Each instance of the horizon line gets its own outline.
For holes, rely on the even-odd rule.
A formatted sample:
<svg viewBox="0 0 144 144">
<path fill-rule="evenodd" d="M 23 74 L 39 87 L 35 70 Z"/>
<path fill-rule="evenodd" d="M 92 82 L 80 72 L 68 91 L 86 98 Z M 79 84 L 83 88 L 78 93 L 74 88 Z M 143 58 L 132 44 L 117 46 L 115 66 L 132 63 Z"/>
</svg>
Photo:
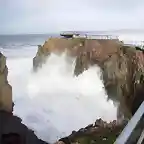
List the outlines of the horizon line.
<svg viewBox="0 0 144 144">
<path fill-rule="evenodd" d="M 87 31 L 81 30 L 75 30 L 77 31 L 73 30 L 67 30 L 54 32 L 40 33 L 36 32 L 38 33 L 35 32 L 31 33 L 4 33 L 0 34 L 0 36 L 9 35 L 43 35 L 56 34 L 60 34 L 62 32 L 74 32 L 87 33 L 91 33 L 98 32 L 96 33 L 100 32 L 98 33 L 103 32 L 101 33 L 107 32 L 105 33 L 112 32 L 125 32 L 123 31 L 128 32 L 137 32 L 135 31 L 140 32 L 144 32 L 144 29 L 112 29 L 114 30 L 110 29 L 112 30 L 93 30 L 95 31 L 89 30 L 91 31 L 85 30 Z"/>
</svg>

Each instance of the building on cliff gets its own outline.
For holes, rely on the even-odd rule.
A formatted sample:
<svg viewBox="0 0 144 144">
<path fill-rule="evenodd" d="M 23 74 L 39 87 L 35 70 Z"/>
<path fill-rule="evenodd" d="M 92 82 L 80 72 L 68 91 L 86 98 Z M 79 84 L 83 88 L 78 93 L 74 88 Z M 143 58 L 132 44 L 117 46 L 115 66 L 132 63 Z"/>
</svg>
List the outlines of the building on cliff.
<svg viewBox="0 0 144 144">
<path fill-rule="evenodd" d="M 62 32 L 61 31 L 60 36 L 67 38 L 79 38 L 94 39 L 105 39 L 112 40 L 110 39 L 114 40 L 118 40 L 118 36 L 110 35 L 95 34 L 91 34 L 85 33 L 86 34 L 81 34 L 77 32 Z"/>
<path fill-rule="evenodd" d="M 61 31 L 60 36 L 62 36 L 66 38 L 74 38 L 72 37 L 77 36 L 81 35 L 77 32 L 62 32 Z"/>
</svg>

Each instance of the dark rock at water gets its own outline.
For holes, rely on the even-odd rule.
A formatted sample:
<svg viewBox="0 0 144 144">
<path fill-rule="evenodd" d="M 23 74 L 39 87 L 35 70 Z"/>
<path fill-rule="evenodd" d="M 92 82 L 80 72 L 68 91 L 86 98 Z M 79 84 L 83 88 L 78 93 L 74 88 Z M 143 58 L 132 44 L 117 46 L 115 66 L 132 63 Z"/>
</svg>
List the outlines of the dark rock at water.
<svg viewBox="0 0 144 144">
<path fill-rule="evenodd" d="M 22 121 L 19 117 L 15 116 L 11 113 L 3 111 L 0 111 L 0 144 L 48 144 L 48 143 L 41 140 L 36 136 L 32 130 L 31 130 L 25 125 L 21 123 Z"/>
<path fill-rule="evenodd" d="M 114 143 L 116 139 L 123 129 L 127 123 L 129 121 L 124 121 L 121 123 L 119 123 L 115 120 L 109 123 L 106 122 L 101 119 L 97 119 L 95 123 L 87 126 L 86 127 L 81 129 L 76 132 L 72 132 L 72 134 L 67 137 L 61 139 L 58 141 L 62 141 L 66 144 L 78 144 L 76 143 L 83 144 L 110 144 Z"/>
</svg>

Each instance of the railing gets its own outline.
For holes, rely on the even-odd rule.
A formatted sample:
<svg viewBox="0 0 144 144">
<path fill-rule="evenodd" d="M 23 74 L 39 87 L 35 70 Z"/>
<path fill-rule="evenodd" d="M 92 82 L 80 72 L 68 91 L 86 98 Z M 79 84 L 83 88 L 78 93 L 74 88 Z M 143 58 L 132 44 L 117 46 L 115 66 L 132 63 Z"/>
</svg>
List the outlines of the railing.
<svg viewBox="0 0 144 144">
<path fill-rule="evenodd" d="M 136 113 L 134 115 L 128 123 L 127 125 L 117 139 L 114 144 L 129 144 L 132 142 L 129 142 L 137 139 L 138 139 L 137 144 L 142 144 L 144 141 L 144 101 L 140 106 Z M 138 129 L 142 129 L 143 130 L 138 130 Z M 142 126 L 139 125 L 141 124 Z"/>
<path fill-rule="evenodd" d="M 74 38 L 80 38 L 93 39 L 106 39 L 104 40 L 109 39 L 110 40 L 111 39 L 115 40 L 113 39 L 118 40 L 118 36 L 106 35 L 93 35 L 83 34 L 85 35 L 79 34 L 81 35 L 73 35 Z"/>
<path fill-rule="evenodd" d="M 71 36 L 72 39 L 72 37 L 76 38 L 80 38 L 93 39 L 103 39 L 108 40 L 106 39 L 111 40 L 119 40 L 119 37 L 115 35 L 106 35 L 98 34 L 100 35 L 96 34 L 85 33 L 81 33 L 73 31 L 68 31 L 70 32 L 63 32 L 60 34 L 66 37 L 67 36 Z M 127 46 L 138 46 L 142 49 L 144 49 L 144 41 L 127 41 L 123 40 L 124 44 Z"/>
<path fill-rule="evenodd" d="M 118 39 L 118 36 L 108 35 L 87 35 L 86 33 L 85 37 L 88 39 Z"/>
<path fill-rule="evenodd" d="M 101 35 L 95 34 L 90 34 L 86 33 L 84 34 L 76 32 L 64 32 L 60 33 L 60 35 L 67 36 L 71 35 L 75 38 L 81 38 L 94 39 L 114 39 L 118 40 L 118 36 L 112 35 L 103 35 L 99 34 Z"/>
</svg>

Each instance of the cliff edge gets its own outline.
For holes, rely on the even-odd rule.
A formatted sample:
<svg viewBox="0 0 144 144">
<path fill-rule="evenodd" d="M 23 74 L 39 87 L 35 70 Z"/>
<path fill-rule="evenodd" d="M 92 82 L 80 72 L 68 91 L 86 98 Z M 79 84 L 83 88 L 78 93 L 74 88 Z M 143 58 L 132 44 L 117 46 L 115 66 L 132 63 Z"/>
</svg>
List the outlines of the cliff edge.
<svg viewBox="0 0 144 144">
<path fill-rule="evenodd" d="M 48 56 L 52 53 L 58 54 L 59 55 L 63 53 L 64 52 L 68 53 L 67 54 L 67 55 L 72 56 L 76 56 L 82 51 L 84 47 L 84 43 L 85 39 L 83 38 L 72 39 L 62 38 L 49 38 L 42 46 L 40 45 L 38 46 L 38 50 L 36 55 L 33 59 L 33 66 L 34 70 L 37 70 L 37 68 L 42 66 L 45 62 Z"/>
<path fill-rule="evenodd" d="M 136 111 L 144 99 L 144 88 L 143 90 L 144 84 L 144 56 L 143 51 L 136 47 L 132 46 L 118 45 L 112 50 L 112 46 L 110 51 L 111 53 L 108 52 L 108 48 L 106 44 L 104 47 L 98 48 L 96 47 L 92 50 L 86 52 L 82 52 L 81 54 L 77 56 L 76 60 L 76 64 L 74 74 L 78 75 L 91 66 L 98 64 L 102 71 L 104 85 L 108 95 L 108 98 L 113 100 L 114 101 L 119 103 L 119 108 L 118 110 L 122 112 L 125 118 L 131 118 L 131 117 Z M 119 118 L 123 115 L 119 115 L 119 111 L 118 113 L 118 118 Z"/>
<path fill-rule="evenodd" d="M 7 79 L 8 73 L 8 69 L 6 63 L 6 58 L 1 52 L 0 55 L 0 111 L 3 110 L 3 111 L 12 112 L 12 88 L 9 84 Z"/>
<path fill-rule="evenodd" d="M 117 124 L 117 120 L 116 122 L 115 120 L 109 123 L 106 122 L 101 119 L 97 119 L 94 124 L 91 124 L 85 127 L 86 128 L 81 128 L 80 130 L 76 131 L 74 131 L 68 136 L 59 140 L 59 141 L 63 141 L 66 144 L 113 144 L 125 126 L 126 126 L 127 122 L 128 121 L 124 121 L 120 124 Z"/>
<path fill-rule="evenodd" d="M 39 46 L 37 53 L 33 60 L 33 67 L 35 71 L 44 64 L 51 53 L 55 53 L 59 55 L 64 52 L 68 55 L 76 58 L 75 64 L 75 68 L 73 73 L 77 76 L 87 69 L 92 66 L 97 65 L 101 68 L 102 74 L 102 78 L 106 91 L 108 95 L 108 99 L 110 99 L 118 103 L 117 119 L 121 121 L 114 121 L 110 123 L 107 123 L 101 120 L 101 125 L 96 124 L 99 120 L 96 121 L 95 125 L 90 125 L 85 128 L 83 128 L 76 132 L 72 132 L 70 136 L 61 139 L 65 144 L 76 143 L 84 144 L 95 143 L 113 143 L 124 127 L 125 119 L 129 120 L 136 111 L 144 99 L 144 52 L 138 47 L 130 45 L 126 45 L 122 42 L 117 39 L 99 39 L 75 38 L 65 38 L 51 38 L 46 41 L 43 46 Z"/>
<path fill-rule="evenodd" d="M 61 54 L 62 52 L 66 52 L 70 56 L 76 57 L 76 61 L 74 73 L 77 76 L 90 67 L 96 64 L 101 68 L 102 72 L 102 79 L 109 98 L 119 103 L 119 107 L 118 111 L 118 116 L 119 118 L 124 116 L 129 119 L 135 112 L 138 107 L 144 99 L 144 97 L 140 94 L 144 93 L 143 88 L 142 90 L 143 85 L 143 81 L 144 59 L 143 51 L 139 48 L 134 46 L 127 46 L 122 42 L 117 39 L 90 39 L 78 37 L 76 38 L 68 38 L 63 37 L 59 38 L 51 38 L 46 41 L 43 46 L 39 46 L 37 53 L 33 60 L 33 66 L 34 70 L 43 65 L 50 54 L 53 53 Z M 119 115 L 122 111 L 123 115 Z"/>
<path fill-rule="evenodd" d="M 8 68 L 6 64 L 6 58 L 0 51 L 0 144 L 47 144 L 47 143 L 39 139 L 38 138 L 34 133 L 33 131 L 23 124 L 22 125 L 22 120 L 18 117 L 12 114 L 14 105 L 12 99 L 12 87 L 9 85 L 7 77 L 8 75 Z"/>
</svg>

